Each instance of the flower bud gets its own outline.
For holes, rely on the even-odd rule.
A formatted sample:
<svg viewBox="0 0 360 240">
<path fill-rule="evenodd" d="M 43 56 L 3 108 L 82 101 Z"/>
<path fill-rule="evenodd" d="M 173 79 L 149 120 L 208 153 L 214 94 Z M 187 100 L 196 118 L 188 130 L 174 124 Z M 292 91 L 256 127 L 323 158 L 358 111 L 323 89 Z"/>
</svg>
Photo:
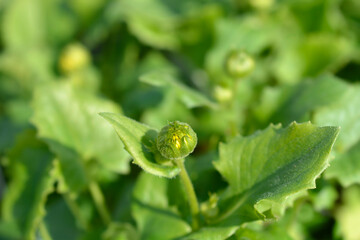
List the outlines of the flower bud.
<svg viewBox="0 0 360 240">
<path fill-rule="evenodd" d="M 253 58 L 243 51 L 234 50 L 229 53 L 229 54 L 226 60 L 226 65 L 225 63 L 226 70 L 229 75 L 234 78 L 240 78 L 244 77 L 248 75 L 253 71 L 255 64 Z"/>
<path fill-rule="evenodd" d="M 90 60 L 90 54 L 86 48 L 80 44 L 75 43 L 67 46 L 63 51 L 60 56 L 59 63 L 60 70 L 66 73 L 71 73 L 83 68 L 89 64 Z"/>
<path fill-rule="evenodd" d="M 197 135 L 193 130 L 187 123 L 183 123 L 178 121 L 174 121 L 169 123 L 168 125 L 162 128 L 158 135 L 156 144 L 159 151 L 161 155 L 167 159 L 172 159 L 174 160 L 184 158 L 192 153 L 197 143 Z"/>
<path fill-rule="evenodd" d="M 213 93 L 215 98 L 218 102 L 225 103 L 230 101 L 233 97 L 233 91 L 229 88 L 218 85 L 216 87 L 215 85 L 214 91 Z"/>
</svg>

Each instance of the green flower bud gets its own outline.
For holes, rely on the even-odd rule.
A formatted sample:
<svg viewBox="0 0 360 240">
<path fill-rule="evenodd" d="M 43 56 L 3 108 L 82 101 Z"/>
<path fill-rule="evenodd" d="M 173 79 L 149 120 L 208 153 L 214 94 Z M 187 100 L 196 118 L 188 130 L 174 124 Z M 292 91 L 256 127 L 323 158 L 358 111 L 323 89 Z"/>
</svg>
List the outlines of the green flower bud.
<svg viewBox="0 0 360 240">
<path fill-rule="evenodd" d="M 218 85 L 216 86 L 215 87 L 213 93 L 216 100 L 223 103 L 229 102 L 233 97 L 233 91 L 229 88 Z"/>
<path fill-rule="evenodd" d="M 248 75 L 253 71 L 255 64 L 253 58 L 243 51 L 233 50 L 235 51 L 231 51 L 226 60 L 226 65 L 225 63 L 226 70 L 229 75 L 234 78 L 240 78 L 244 77 Z"/>
<path fill-rule="evenodd" d="M 66 47 L 62 52 L 60 56 L 59 63 L 60 70 L 64 72 L 65 73 L 71 73 L 83 68 L 89 64 L 91 60 L 90 53 L 83 45 L 75 43 L 67 46 Z"/>
<path fill-rule="evenodd" d="M 193 130 L 187 123 L 183 123 L 178 121 L 174 121 L 169 123 L 168 125 L 162 128 L 158 135 L 156 144 L 159 151 L 161 155 L 167 159 L 172 159 L 174 160 L 184 158 L 192 153 L 197 143 L 197 135 Z"/>
</svg>

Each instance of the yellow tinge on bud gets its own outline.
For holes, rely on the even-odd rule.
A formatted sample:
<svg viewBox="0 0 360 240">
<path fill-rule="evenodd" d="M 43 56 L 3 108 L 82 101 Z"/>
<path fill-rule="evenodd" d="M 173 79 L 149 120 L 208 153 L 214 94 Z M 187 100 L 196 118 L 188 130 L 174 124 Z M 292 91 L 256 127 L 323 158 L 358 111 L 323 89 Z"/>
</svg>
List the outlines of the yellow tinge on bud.
<svg viewBox="0 0 360 240">
<path fill-rule="evenodd" d="M 89 64 L 90 60 L 90 55 L 88 51 L 83 45 L 76 43 L 67 46 L 63 51 L 60 56 L 59 63 L 60 70 L 63 72 L 68 73 L 74 72 L 81 69 L 85 67 Z"/>
<path fill-rule="evenodd" d="M 162 156 L 167 159 L 175 159 L 173 160 L 184 158 L 194 151 L 197 141 L 197 135 L 190 126 L 186 123 L 176 121 L 168 123 L 168 125 L 162 128 L 158 135 L 156 144 L 159 151 Z"/>
</svg>

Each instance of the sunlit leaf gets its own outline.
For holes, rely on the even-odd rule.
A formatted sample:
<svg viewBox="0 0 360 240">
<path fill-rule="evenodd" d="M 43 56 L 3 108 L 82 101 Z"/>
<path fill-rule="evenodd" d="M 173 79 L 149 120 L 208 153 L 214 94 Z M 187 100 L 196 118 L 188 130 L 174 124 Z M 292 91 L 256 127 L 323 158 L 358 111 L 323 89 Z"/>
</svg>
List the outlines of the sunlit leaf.
<svg viewBox="0 0 360 240">
<path fill-rule="evenodd" d="M 39 130 L 39 136 L 45 139 L 51 145 L 64 146 L 63 149 L 67 148 L 75 153 L 82 159 L 86 161 L 95 159 L 108 170 L 120 173 L 125 173 L 129 171 L 128 160 L 128 155 L 123 148 L 121 143 L 111 127 L 98 116 L 98 112 L 105 111 L 120 112 L 119 107 L 112 102 L 98 97 L 88 92 L 77 89 L 66 82 L 61 82 L 45 85 L 40 87 L 36 90 L 33 102 L 34 114 L 32 121 Z"/>
<path fill-rule="evenodd" d="M 138 165 L 146 171 L 155 175 L 171 178 L 177 175 L 180 170 L 177 166 L 173 166 L 161 165 L 155 162 L 155 158 L 153 153 L 150 150 L 155 142 L 157 135 L 157 130 L 149 127 L 134 120 L 128 118 L 119 114 L 109 113 L 101 113 L 100 115 L 103 117 L 112 125 L 125 146 L 125 149 L 130 153 L 134 160 L 134 163 Z"/>
<path fill-rule="evenodd" d="M 151 72 L 141 76 L 140 80 L 143 82 L 159 87 L 165 87 L 173 89 L 178 98 L 189 108 L 200 107 L 198 106 L 216 107 L 216 104 L 207 98 L 207 97 L 191 88 L 183 84 L 178 80 L 171 73 L 164 71 L 154 71 L 156 72 Z"/>
<path fill-rule="evenodd" d="M 328 165 L 328 156 L 339 131 L 338 127 L 317 127 L 309 123 L 298 124 L 294 123 L 285 128 L 278 126 L 271 126 L 248 137 L 238 137 L 231 141 L 220 145 L 220 160 L 214 163 L 216 168 L 229 183 L 229 187 L 219 203 L 220 215 L 212 221 L 219 222 L 224 221 L 228 224 L 233 225 L 248 221 L 266 217 L 270 218 L 279 216 L 283 213 L 288 197 L 303 190 L 315 187 L 315 180 Z"/>
</svg>

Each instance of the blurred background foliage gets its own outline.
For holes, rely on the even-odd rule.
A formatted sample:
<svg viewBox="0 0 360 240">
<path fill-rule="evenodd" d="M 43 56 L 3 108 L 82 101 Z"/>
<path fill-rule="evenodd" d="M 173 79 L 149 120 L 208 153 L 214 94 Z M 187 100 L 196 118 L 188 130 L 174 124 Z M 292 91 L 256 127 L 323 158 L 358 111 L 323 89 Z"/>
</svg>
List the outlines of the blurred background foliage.
<svg viewBox="0 0 360 240">
<path fill-rule="evenodd" d="M 102 112 L 117 112 L 158 128 L 173 120 L 188 122 L 198 134 L 199 143 L 193 158 L 188 160 L 187 165 L 200 201 L 208 200 L 209 194 L 223 188 L 226 184 L 211 164 L 218 156 L 218 143 L 229 139 L 235 134 L 248 135 L 273 123 L 287 125 L 293 121 L 303 122 L 309 120 L 318 125 L 335 125 L 343 128 L 333 150 L 331 165 L 317 182 L 318 187 L 296 201 L 279 221 L 261 223 L 257 222 L 242 226 L 230 239 L 360 239 L 360 94 L 360 2 L 356 0 L 182 0 L 0 0 L 0 7 L 0 155 L 1 159 L 0 178 L 0 239 L 170 239 L 178 234 L 188 232 L 189 227 L 176 219 L 165 218 L 133 203 L 138 198 L 162 208 L 172 208 L 185 219 L 189 216 L 183 193 L 175 190 L 179 180 L 167 181 L 141 174 L 139 168 L 129 164 L 131 159 L 113 130 L 97 113 Z M 225 65 L 229 52 L 242 49 L 254 58 L 255 68 L 251 74 L 239 80 L 227 74 Z M 103 195 L 111 216 L 104 215 L 96 202 L 101 201 Z M 167 231 L 155 233 L 169 223 L 174 227 Z"/>
</svg>

